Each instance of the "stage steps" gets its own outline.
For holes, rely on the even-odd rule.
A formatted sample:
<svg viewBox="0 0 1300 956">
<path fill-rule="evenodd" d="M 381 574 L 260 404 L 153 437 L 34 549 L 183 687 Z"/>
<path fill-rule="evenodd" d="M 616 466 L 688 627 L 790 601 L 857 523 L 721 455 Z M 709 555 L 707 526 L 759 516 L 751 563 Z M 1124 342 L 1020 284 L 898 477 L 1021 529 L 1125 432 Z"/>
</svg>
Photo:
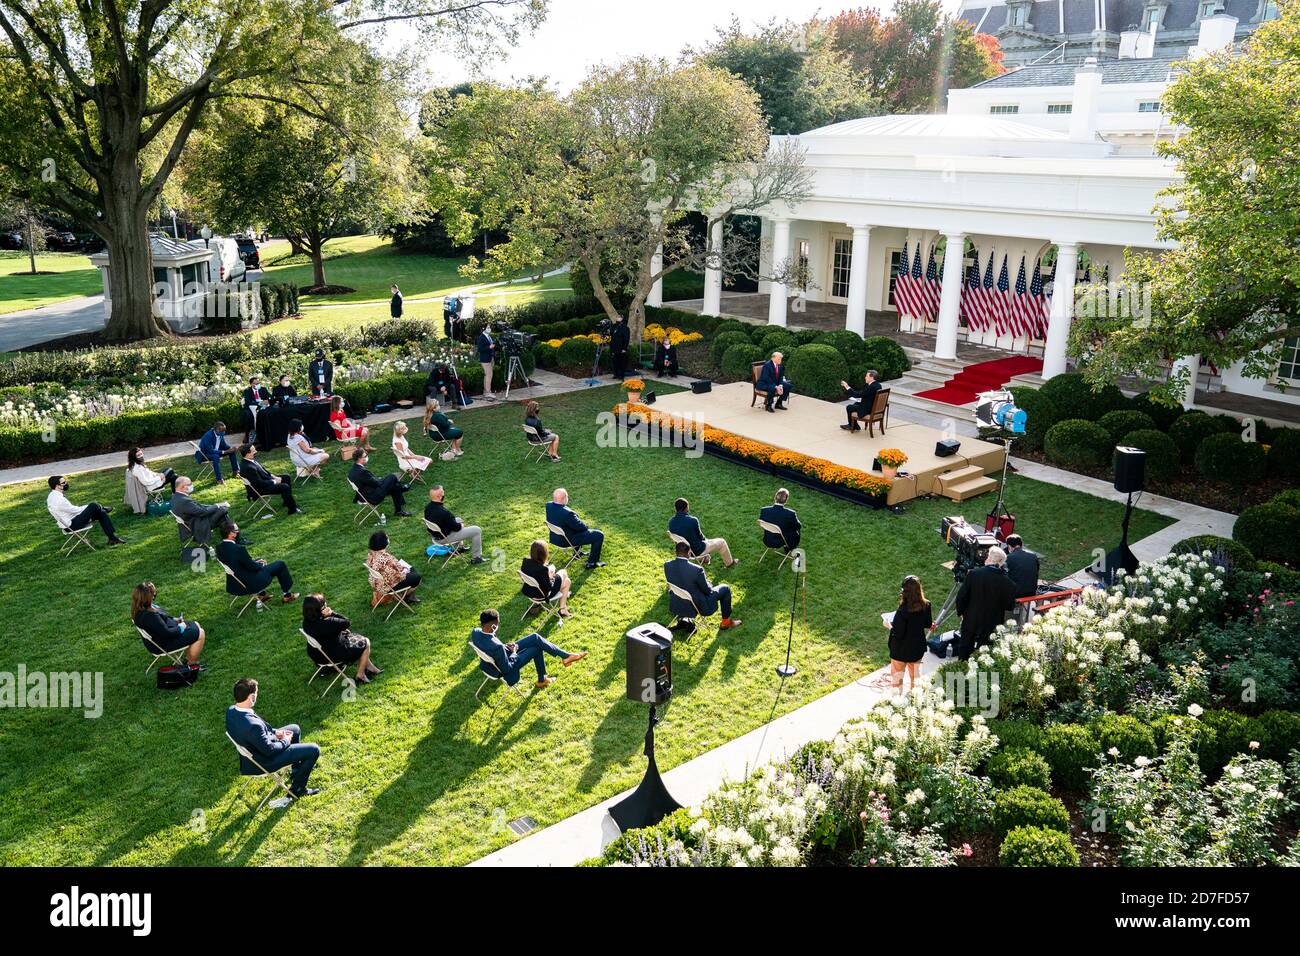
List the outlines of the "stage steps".
<svg viewBox="0 0 1300 956">
<path fill-rule="evenodd" d="M 996 479 L 986 476 L 982 468 L 972 465 L 967 465 L 939 475 L 934 480 L 934 494 L 959 502 L 969 499 L 989 491 L 996 490 L 998 483 Z"/>
</svg>

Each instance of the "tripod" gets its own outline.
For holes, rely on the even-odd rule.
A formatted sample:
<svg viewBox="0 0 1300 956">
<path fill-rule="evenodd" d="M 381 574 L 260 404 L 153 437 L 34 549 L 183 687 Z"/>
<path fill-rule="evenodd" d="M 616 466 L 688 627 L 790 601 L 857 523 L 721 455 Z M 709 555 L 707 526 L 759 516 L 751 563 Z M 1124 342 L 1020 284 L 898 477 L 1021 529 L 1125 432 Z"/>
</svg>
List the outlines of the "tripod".
<svg viewBox="0 0 1300 956">
<path fill-rule="evenodd" d="M 650 704 L 648 726 L 645 737 L 644 753 L 647 758 L 647 768 L 642 780 L 633 793 L 610 809 L 609 813 L 621 831 L 653 825 L 681 807 L 668 791 L 657 768 L 654 751 L 654 729 L 659 720 L 656 704 Z"/>
<path fill-rule="evenodd" d="M 954 575 L 954 582 L 934 620 L 932 631 L 936 633 L 942 633 L 940 629 L 942 624 L 955 608 L 955 602 L 964 578 L 959 579 Z"/>
<path fill-rule="evenodd" d="M 516 373 L 522 381 L 522 387 L 527 388 L 530 384 L 526 373 L 523 367 L 520 356 L 516 354 L 510 354 L 508 357 L 508 363 L 506 377 L 505 399 L 509 400 L 510 389 Z"/>
<path fill-rule="evenodd" d="M 797 673 L 797 669 L 791 662 L 793 632 L 800 593 L 803 595 L 806 618 L 806 558 L 801 549 L 796 549 L 791 565 L 794 577 L 794 581 L 785 662 L 776 668 L 778 675 L 784 679 L 793 676 Z"/>
<path fill-rule="evenodd" d="M 583 383 L 590 387 L 601 384 L 598 375 L 599 367 L 603 346 L 602 341 L 596 341 L 596 347 L 595 356 L 590 377 Z"/>
<path fill-rule="evenodd" d="M 999 494 L 996 502 L 986 517 L 985 530 L 994 533 L 1000 539 L 1004 539 L 1003 526 L 1008 526 L 1014 531 L 1014 516 L 1007 511 L 1004 502 L 1004 496 L 1006 485 L 1010 454 L 1010 448 L 1014 438 L 1008 435 L 1003 439 L 1004 449 L 1004 460 L 1002 472 L 999 483 Z"/>
</svg>

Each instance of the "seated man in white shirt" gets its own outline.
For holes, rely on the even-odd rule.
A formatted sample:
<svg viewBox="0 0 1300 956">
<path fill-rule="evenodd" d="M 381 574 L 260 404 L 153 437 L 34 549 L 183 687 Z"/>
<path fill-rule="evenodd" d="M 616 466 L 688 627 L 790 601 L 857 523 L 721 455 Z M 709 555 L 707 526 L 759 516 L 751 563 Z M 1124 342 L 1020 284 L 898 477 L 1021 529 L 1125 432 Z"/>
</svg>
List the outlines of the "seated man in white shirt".
<svg viewBox="0 0 1300 956">
<path fill-rule="evenodd" d="M 49 478 L 48 483 L 51 490 L 47 498 L 47 508 L 60 527 L 72 530 L 80 530 L 88 526 L 91 521 L 98 521 L 107 538 L 109 546 L 124 543 L 124 539 L 118 536 L 112 523 L 108 516 L 113 508 L 93 502 L 85 506 L 78 506 L 71 503 L 66 496 L 68 483 L 64 476 L 57 475 Z"/>
</svg>

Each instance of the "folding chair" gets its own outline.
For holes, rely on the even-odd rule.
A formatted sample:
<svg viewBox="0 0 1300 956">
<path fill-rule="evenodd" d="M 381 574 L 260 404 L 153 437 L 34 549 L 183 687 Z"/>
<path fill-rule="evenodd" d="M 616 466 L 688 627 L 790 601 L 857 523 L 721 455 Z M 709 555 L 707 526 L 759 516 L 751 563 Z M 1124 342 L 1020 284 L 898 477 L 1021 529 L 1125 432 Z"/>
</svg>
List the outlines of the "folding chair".
<svg viewBox="0 0 1300 956">
<path fill-rule="evenodd" d="M 287 765 L 274 771 L 268 771 L 259 763 L 247 749 L 234 740 L 227 730 L 226 735 L 240 756 L 258 769 L 259 773 L 244 773 L 241 763 L 241 776 L 243 777 L 237 797 L 242 800 L 244 790 L 251 779 L 273 778 L 274 784 L 258 804 L 253 813 L 259 812 L 262 808 L 279 789 L 283 790 L 291 803 L 295 798 L 288 782 L 290 767 Z"/>
<path fill-rule="evenodd" d="M 137 625 L 136 629 L 145 643 L 146 651 L 154 656 L 145 670 L 146 676 L 160 660 L 167 658 L 172 666 L 178 666 L 182 663 L 182 659 L 188 650 L 187 646 L 174 651 L 163 650 L 151 636 L 144 630 Z"/>
<path fill-rule="evenodd" d="M 470 549 L 459 543 L 452 543 L 448 542 L 440 527 L 427 519 L 423 519 L 425 525 L 431 536 L 433 543 L 445 547 L 452 548 L 439 570 L 443 570 L 457 557 L 463 557 L 468 561 L 470 554 Z M 430 564 L 435 556 L 431 554 L 427 557 Z"/>
<path fill-rule="evenodd" d="M 248 599 L 243 605 L 237 615 L 238 619 L 254 601 L 260 601 L 259 592 L 254 592 L 251 594 L 233 596 L 227 609 L 233 608 L 235 604 L 242 598 L 247 597 Z M 218 563 L 223 569 L 226 575 L 232 579 L 242 588 L 247 590 L 248 586 L 243 583 L 234 572 L 219 559 L 217 559 Z"/>
<path fill-rule="evenodd" d="M 72 529 L 71 527 L 59 524 L 60 529 L 64 537 L 64 541 L 60 547 L 60 554 L 65 557 L 70 557 L 77 548 L 83 545 L 93 552 L 95 548 L 89 539 L 90 524 L 80 529 Z"/>
<path fill-rule="evenodd" d="M 532 426 L 525 424 L 522 427 L 525 433 L 527 442 L 527 450 L 525 456 L 526 463 L 532 463 L 539 462 L 549 454 L 550 439 L 542 438 Z"/>
<path fill-rule="evenodd" d="M 377 577 L 373 576 L 368 566 L 363 563 L 376 595 L 372 602 L 372 613 L 385 602 L 384 598 L 393 597 L 392 606 L 385 618 L 386 623 L 399 606 L 405 607 L 408 611 L 415 613 L 414 609 L 405 599 L 413 588 L 411 586 L 393 589 L 383 584 Z"/>
<path fill-rule="evenodd" d="M 251 513 L 253 519 L 259 519 L 264 516 L 275 517 L 275 510 L 268 499 L 257 491 L 250 481 L 241 474 L 238 477 L 245 487 L 249 498 L 248 506 L 245 510 L 246 515 Z"/>
<path fill-rule="evenodd" d="M 586 557 L 586 552 L 582 551 L 581 546 L 572 544 L 569 540 L 565 531 L 557 525 L 547 522 L 546 525 L 551 533 L 561 538 L 564 543 L 562 547 L 569 550 L 570 554 L 564 565 L 560 569 L 564 569 L 575 560 L 579 557 Z"/>
<path fill-rule="evenodd" d="M 475 699 L 479 700 L 483 688 L 490 682 L 496 681 L 511 688 L 522 697 L 527 697 L 519 681 L 513 686 L 506 683 L 504 676 L 490 656 L 476 646 L 470 640 L 469 645 L 479 659 L 479 666 L 485 677 L 475 694 Z"/>
<path fill-rule="evenodd" d="M 340 679 L 344 679 L 344 688 L 348 682 L 344 665 L 334 662 L 316 639 L 307 633 L 304 629 L 300 628 L 300 632 L 305 638 L 309 648 L 316 651 L 324 657 L 328 663 L 318 665 L 315 672 L 309 680 L 308 685 L 324 672 L 331 670 L 335 671 L 335 676 L 320 697 L 326 696 L 333 687 Z"/>
<path fill-rule="evenodd" d="M 164 498 L 164 489 L 168 487 L 165 482 L 155 489 L 149 489 L 141 482 L 132 475 L 130 469 L 126 469 L 126 481 L 135 480 L 142 490 L 150 503 L 162 505 Z"/>
<path fill-rule="evenodd" d="M 669 531 L 667 533 L 673 543 L 675 549 L 678 544 L 685 544 L 690 548 L 690 542 L 681 536 Z M 690 562 L 703 566 L 706 554 L 696 555 L 690 553 L 687 557 Z"/>
<path fill-rule="evenodd" d="M 521 621 L 534 609 L 540 610 L 541 615 L 535 623 L 538 628 L 542 627 L 550 618 L 555 617 L 561 627 L 565 621 L 559 616 L 558 595 L 539 598 L 528 593 L 527 589 L 531 587 L 537 594 L 545 594 L 538 581 L 520 569 L 518 573 L 522 584 L 521 592 L 530 602 L 529 606 L 521 617 Z"/>
<path fill-rule="evenodd" d="M 708 616 L 701 612 L 692 593 L 668 581 L 668 588 L 673 595 L 690 603 L 695 612 L 693 617 L 676 617 L 679 622 L 689 621 L 692 626 L 691 637 L 701 633 L 704 628 L 703 622 L 707 622 Z"/>
<path fill-rule="evenodd" d="M 777 570 L 780 571 L 786 561 L 790 559 L 789 547 L 782 530 L 778 525 L 759 519 L 758 524 L 761 529 L 766 532 L 778 535 L 782 541 L 783 556 Z M 769 552 L 777 551 L 779 549 L 765 546 L 765 550 L 758 563 L 761 563 Z"/>
<path fill-rule="evenodd" d="M 205 470 L 207 474 L 215 477 L 215 469 L 212 461 L 205 456 L 197 442 L 193 441 L 187 441 L 193 451 L 198 468 L 198 473 L 195 480 L 204 478 Z"/>
<path fill-rule="evenodd" d="M 427 434 L 432 443 L 432 448 L 429 453 L 430 457 L 438 458 L 443 451 L 451 449 L 452 444 L 451 440 L 444 437 L 435 429 L 431 426 Z"/>
<path fill-rule="evenodd" d="M 357 524 L 372 518 L 378 522 L 381 518 L 377 505 L 371 504 L 360 492 L 354 482 L 350 478 L 346 480 L 354 493 L 355 499 L 354 503 L 358 504 L 358 511 L 354 519 Z"/>
<path fill-rule="evenodd" d="M 320 471 L 320 464 L 313 465 L 309 464 L 299 456 L 297 446 L 289 444 L 289 457 L 296 470 L 296 480 L 298 484 L 303 484 L 312 479 L 323 480 Z"/>
<path fill-rule="evenodd" d="M 405 462 L 401 456 L 394 452 L 399 469 L 399 471 L 408 477 L 406 488 L 411 488 L 417 481 L 427 486 L 427 483 L 422 472 L 420 470 L 410 466 Z"/>
</svg>

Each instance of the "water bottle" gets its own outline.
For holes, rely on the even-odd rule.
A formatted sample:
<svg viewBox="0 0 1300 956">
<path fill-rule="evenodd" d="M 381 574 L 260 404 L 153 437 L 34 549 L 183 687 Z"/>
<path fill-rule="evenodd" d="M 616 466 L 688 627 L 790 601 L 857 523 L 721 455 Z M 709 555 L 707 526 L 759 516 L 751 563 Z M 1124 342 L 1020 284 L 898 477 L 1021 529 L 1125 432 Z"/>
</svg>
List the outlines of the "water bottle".
<svg viewBox="0 0 1300 956">
<path fill-rule="evenodd" d="M 386 526 L 386 514 L 381 511 L 380 516 L 379 524 L 382 526 Z"/>
<path fill-rule="evenodd" d="M 259 599 L 256 602 L 256 610 L 259 614 L 265 611 L 265 603 Z"/>
</svg>

